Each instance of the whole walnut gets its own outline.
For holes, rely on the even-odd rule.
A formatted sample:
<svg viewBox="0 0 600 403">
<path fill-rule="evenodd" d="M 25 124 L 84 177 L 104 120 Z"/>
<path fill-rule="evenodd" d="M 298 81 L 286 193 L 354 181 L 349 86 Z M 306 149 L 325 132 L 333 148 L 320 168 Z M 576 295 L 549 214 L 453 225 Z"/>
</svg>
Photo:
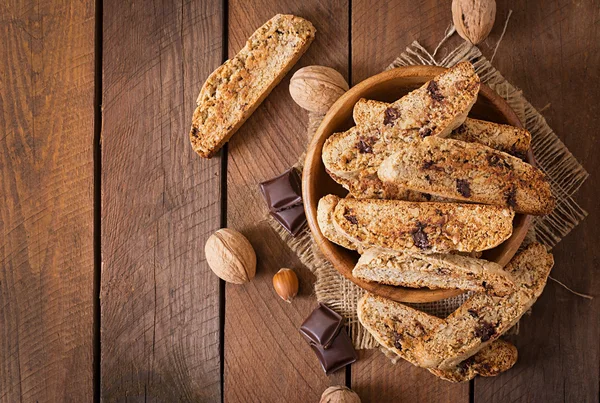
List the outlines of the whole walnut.
<svg viewBox="0 0 600 403">
<path fill-rule="evenodd" d="M 485 40 L 491 31 L 495 22 L 496 8 L 496 4 L 495 0 L 453 0 L 452 5 L 452 10 L 453 22 L 459 35 L 464 39 L 475 45 Z"/>
<path fill-rule="evenodd" d="M 342 75 L 337 71 L 327 66 L 308 66 L 300 69 L 291 77 L 289 89 L 290 94 L 296 103 L 303 108 L 310 111 L 322 114 L 326 113 L 334 102 L 349 89 L 348 84 Z"/>
<path fill-rule="evenodd" d="M 224 228 L 217 231 L 210 236 L 205 245 L 205 257 L 209 266 L 218 277 L 228 282 L 236 284 L 242 284 L 248 282 L 255 276 L 256 266 L 256 255 L 252 246 L 246 237 L 237 231 L 228 228 Z"/>
<path fill-rule="evenodd" d="M 319 403 L 361 403 L 361 399 L 355 392 L 348 388 L 344 386 L 333 386 L 328 388 L 324 391 L 322 395 Z"/>
</svg>

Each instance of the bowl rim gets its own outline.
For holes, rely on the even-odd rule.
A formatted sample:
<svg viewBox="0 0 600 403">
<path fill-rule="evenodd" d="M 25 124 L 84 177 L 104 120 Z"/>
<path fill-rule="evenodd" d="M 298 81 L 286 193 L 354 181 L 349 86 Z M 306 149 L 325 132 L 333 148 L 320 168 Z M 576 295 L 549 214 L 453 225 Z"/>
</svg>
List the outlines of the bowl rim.
<svg viewBox="0 0 600 403">
<path fill-rule="evenodd" d="M 432 302 L 462 294 L 466 291 L 455 289 L 444 289 L 410 288 L 399 286 L 394 286 L 365 281 L 354 277 L 346 270 L 341 270 L 339 265 L 346 265 L 347 258 L 341 256 L 337 248 L 343 248 L 326 239 L 321 232 L 317 222 L 317 205 L 319 198 L 317 194 L 316 184 L 312 179 L 312 167 L 323 163 L 321 158 L 322 148 L 325 141 L 333 132 L 325 137 L 323 133 L 344 106 L 355 97 L 354 104 L 361 98 L 363 93 L 373 86 L 394 79 L 412 77 L 422 77 L 430 79 L 448 69 L 444 67 L 419 65 L 400 67 L 388 70 L 365 79 L 351 88 L 334 103 L 326 114 L 310 142 L 307 149 L 302 177 L 302 197 L 308 225 L 313 237 L 321 252 L 340 274 L 368 292 L 401 302 Z M 532 215 L 516 215 L 520 219 L 513 222 L 513 234 L 505 243 L 515 250 L 500 255 L 495 261 L 503 266 L 513 257 L 532 223 Z M 521 128 L 525 128 L 514 111 L 502 97 L 485 84 L 481 83 L 478 96 L 482 96 L 490 102 L 506 120 L 508 124 Z M 526 156 L 527 163 L 535 165 L 531 147 Z"/>
</svg>

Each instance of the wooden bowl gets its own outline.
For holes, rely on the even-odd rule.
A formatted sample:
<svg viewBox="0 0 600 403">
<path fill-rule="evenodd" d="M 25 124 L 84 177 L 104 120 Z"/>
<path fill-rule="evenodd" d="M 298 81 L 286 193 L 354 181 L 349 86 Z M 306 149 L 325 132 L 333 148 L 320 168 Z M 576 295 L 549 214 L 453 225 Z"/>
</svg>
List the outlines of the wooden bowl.
<svg viewBox="0 0 600 403">
<path fill-rule="evenodd" d="M 325 141 L 331 134 L 346 130 L 353 126 L 352 113 L 355 103 L 361 98 L 392 102 L 418 87 L 435 76 L 443 72 L 445 68 L 433 66 L 412 66 L 393 69 L 368 78 L 352 88 L 334 103 L 326 115 L 310 143 L 307 151 L 302 180 L 304 206 L 309 227 L 321 251 L 340 273 L 362 288 L 372 293 L 401 302 L 431 302 L 461 294 L 464 291 L 455 289 L 433 290 L 424 288 L 418 289 L 386 285 L 362 280 L 354 277 L 351 272 L 360 256 L 355 252 L 348 250 L 329 241 L 322 235 L 317 222 L 317 205 L 320 198 L 328 194 L 335 194 L 343 197 L 348 193 L 343 187 L 332 180 L 326 172 L 321 158 L 322 148 Z M 518 127 L 523 127 L 515 113 L 503 99 L 488 87 L 482 84 L 477 101 L 469 114 L 472 117 L 493 122 L 509 124 Z M 514 227 L 512 236 L 502 244 L 484 253 L 483 258 L 496 262 L 503 266 L 513 257 L 523 240 L 531 224 L 531 217 L 527 215 L 516 215 L 513 223 Z M 530 149 L 527 156 L 527 161 L 533 164 L 533 156 Z"/>
</svg>

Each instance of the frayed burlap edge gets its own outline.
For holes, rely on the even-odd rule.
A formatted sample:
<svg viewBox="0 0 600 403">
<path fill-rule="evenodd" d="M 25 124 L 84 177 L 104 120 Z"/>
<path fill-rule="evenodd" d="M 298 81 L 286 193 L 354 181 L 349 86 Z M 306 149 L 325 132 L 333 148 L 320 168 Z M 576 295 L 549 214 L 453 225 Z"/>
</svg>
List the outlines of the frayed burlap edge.
<svg viewBox="0 0 600 403">
<path fill-rule="evenodd" d="M 473 64 L 482 81 L 506 100 L 532 135 L 532 146 L 538 166 L 549 176 L 557 203 L 555 211 L 549 216 L 537 217 L 523 244 L 536 240 L 549 248 L 553 247 L 577 225 L 587 214 L 575 201 L 572 197 L 589 175 L 548 125 L 543 117 L 524 97 L 522 92 L 508 82 L 482 55 L 478 48 L 465 42 L 454 50 L 439 62 L 415 40 L 387 69 L 410 65 L 435 65 L 450 67 L 463 60 L 468 60 Z M 282 228 L 276 221 L 269 217 L 269 223 L 305 266 L 316 276 L 315 293 L 317 300 L 326 304 L 345 317 L 348 332 L 356 349 L 368 349 L 380 347 L 378 343 L 358 321 L 356 313 L 357 302 L 364 293 L 362 289 L 339 274 L 335 269 L 321 254 L 307 227 L 297 237 L 293 237 Z M 452 298 L 425 304 L 409 304 L 421 310 L 440 317 L 445 317 L 463 303 L 470 294 L 465 294 Z M 307 134 L 309 142 L 323 119 L 323 115 L 310 113 Z M 303 154 L 295 166 L 301 171 L 304 160 Z M 518 333 L 518 324 L 510 333 Z"/>
</svg>

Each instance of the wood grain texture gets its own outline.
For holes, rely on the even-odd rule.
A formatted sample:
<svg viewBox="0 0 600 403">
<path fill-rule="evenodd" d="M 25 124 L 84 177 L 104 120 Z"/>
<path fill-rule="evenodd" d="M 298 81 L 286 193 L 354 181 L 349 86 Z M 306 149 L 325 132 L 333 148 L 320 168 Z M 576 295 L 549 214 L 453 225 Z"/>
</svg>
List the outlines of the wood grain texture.
<svg viewBox="0 0 600 403">
<path fill-rule="evenodd" d="M 219 318 L 219 282 L 204 261 L 203 246 L 208 236 L 220 225 L 220 159 L 202 160 L 192 151 L 188 134 L 197 95 L 205 77 L 222 62 L 222 1 L 166 1 L 130 2 L 107 0 L 104 4 L 102 198 L 102 251 L 103 261 L 101 294 L 102 328 L 102 396 L 105 401 L 143 400 L 156 401 L 220 401 Z"/>
<path fill-rule="evenodd" d="M 417 40 L 430 50 L 444 35 L 444 31 L 451 21 L 450 3 L 432 0 L 413 2 L 375 2 L 363 0 L 353 0 L 352 5 L 352 85 L 382 71 L 413 41 Z M 469 384 L 458 386 L 437 379 L 432 375 L 422 369 L 403 362 L 394 365 L 378 351 L 374 351 L 352 366 L 352 387 L 368 401 L 430 401 L 469 402 Z"/>
<path fill-rule="evenodd" d="M 93 284 L 94 272 L 93 249 L 93 186 L 94 92 L 94 1 L 4 1 L 0 7 L 0 151 L 0 320 L 0 402 L 67 401 L 85 401 L 91 399 L 93 391 Z"/>
<path fill-rule="evenodd" d="M 293 102 L 288 92 L 289 80 L 294 71 L 301 66 L 317 64 L 333 67 L 346 76 L 348 60 L 348 3 L 344 0 L 323 3 L 315 0 L 300 2 L 291 1 L 259 0 L 252 2 L 233 0 L 229 2 L 229 57 L 235 55 L 255 29 L 277 13 L 291 13 L 308 19 L 317 27 L 316 39 L 297 65 L 233 137 L 228 147 L 227 204 L 227 225 L 244 233 L 256 249 L 258 261 L 256 277 L 248 285 L 226 285 L 224 396 L 227 402 L 303 402 L 318 401 L 321 394 L 330 384 L 344 384 L 344 369 L 329 377 L 325 376 L 308 344 L 303 340 L 298 331 L 299 326 L 316 305 L 312 289 L 314 278 L 279 238 L 266 221 L 267 209 L 259 191 L 258 183 L 275 176 L 296 163 L 306 146 L 307 114 Z M 272 286 L 272 277 L 282 266 L 294 269 L 300 277 L 300 293 L 291 305 L 276 296 Z"/>
<path fill-rule="evenodd" d="M 379 349 L 373 350 L 362 350 L 359 354 L 359 361 L 352 366 L 352 389 L 358 393 L 363 402 L 425 402 L 452 403 L 464 401 L 469 402 L 469 383 L 453 384 L 437 378 L 424 369 L 416 367 L 406 361 L 402 360 L 394 364 Z"/>
<path fill-rule="evenodd" d="M 497 22 L 504 21 L 511 7 L 513 11 L 505 36 L 496 56 L 494 63 L 507 79 L 520 88 L 531 103 L 539 109 L 549 105 L 543 113 L 552 128 L 590 173 L 590 177 L 577 194 L 576 199 L 590 214 L 578 227 L 553 249 L 555 264 L 551 275 L 578 291 L 596 296 L 592 301 L 575 296 L 550 280 L 543 294 L 534 307 L 532 313 L 521 321 L 520 333 L 515 339 L 519 352 L 519 360 L 512 370 L 494 379 L 476 379 L 475 384 L 475 402 L 597 402 L 599 397 L 600 329 L 599 269 L 600 251 L 597 245 L 600 235 L 600 221 L 598 213 L 598 190 L 600 186 L 600 170 L 598 166 L 600 113 L 597 100 L 600 89 L 598 74 L 600 67 L 600 7 L 596 0 L 578 2 L 562 1 L 547 3 L 542 7 L 539 2 L 498 2 Z M 497 23 L 488 42 L 495 43 L 503 27 Z M 484 47 L 484 53 L 489 57 L 493 51 Z"/>
</svg>

